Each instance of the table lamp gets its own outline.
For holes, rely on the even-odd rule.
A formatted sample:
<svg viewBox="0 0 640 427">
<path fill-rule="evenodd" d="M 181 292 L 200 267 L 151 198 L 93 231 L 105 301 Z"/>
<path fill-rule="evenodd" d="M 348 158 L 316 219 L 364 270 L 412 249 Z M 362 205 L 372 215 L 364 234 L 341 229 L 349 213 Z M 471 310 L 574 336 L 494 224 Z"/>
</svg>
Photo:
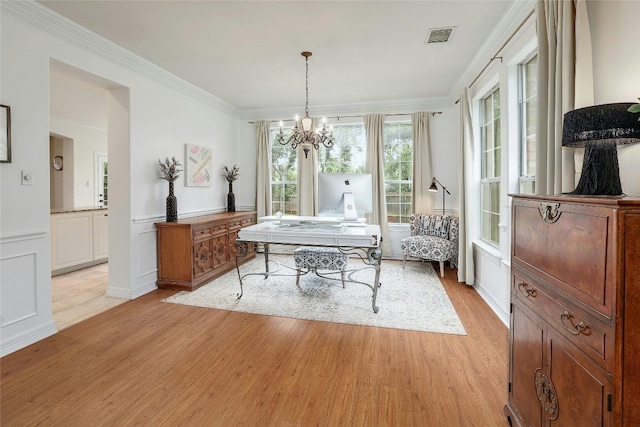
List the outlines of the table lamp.
<svg viewBox="0 0 640 427">
<path fill-rule="evenodd" d="M 634 103 L 613 103 L 586 107 L 567 112 L 564 116 L 562 145 L 571 148 L 581 147 L 585 148 L 582 172 L 579 182 L 574 191 L 568 194 L 581 195 L 601 195 L 618 196 L 623 194 L 620 179 L 617 149 L 617 145 L 630 144 L 640 142 L 640 123 L 637 115 L 626 111 Z"/>
</svg>

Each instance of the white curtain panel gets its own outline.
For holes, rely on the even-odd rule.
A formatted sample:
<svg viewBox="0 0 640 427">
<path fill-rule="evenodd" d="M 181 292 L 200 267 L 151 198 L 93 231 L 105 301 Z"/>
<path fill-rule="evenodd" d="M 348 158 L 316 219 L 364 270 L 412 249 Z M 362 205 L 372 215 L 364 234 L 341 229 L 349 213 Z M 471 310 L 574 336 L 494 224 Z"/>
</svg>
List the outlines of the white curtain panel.
<svg viewBox="0 0 640 427">
<path fill-rule="evenodd" d="M 257 169 L 256 176 L 256 208 L 258 217 L 271 215 L 272 204 L 271 195 L 271 169 L 272 157 L 270 141 L 270 121 L 255 121 L 257 157 L 256 164 Z"/>
<path fill-rule="evenodd" d="M 431 151 L 429 135 L 429 113 L 425 112 L 420 112 L 411 114 L 413 134 L 413 148 L 414 152 L 413 163 L 413 184 L 412 213 L 424 213 L 428 214 L 433 213 L 433 195 L 428 190 L 433 178 L 432 170 Z"/>
<path fill-rule="evenodd" d="M 365 172 L 372 174 L 373 212 L 370 214 L 366 214 L 367 219 L 370 224 L 379 224 L 381 229 L 383 240 L 381 244 L 381 248 L 383 256 L 391 256 L 391 247 L 387 215 L 384 176 L 384 146 L 383 135 L 384 115 L 380 114 L 364 115 L 364 120 L 366 136 L 366 157 Z"/>
<path fill-rule="evenodd" d="M 298 145 L 297 166 L 297 177 L 298 215 L 305 216 L 317 216 L 317 184 L 318 162 L 318 151 L 314 148 L 310 149 L 306 158 L 302 147 Z M 312 118 L 312 129 L 317 129 L 319 122 L 317 118 Z"/>
<path fill-rule="evenodd" d="M 563 167 L 573 167 L 572 163 L 567 163 L 571 157 L 566 155 L 563 162 L 562 145 L 562 127 L 564 114 L 574 109 L 576 100 L 576 81 L 581 82 L 581 94 L 587 93 L 586 98 L 593 102 L 593 80 L 590 66 L 577 68 L 576 63 L 590 63 L 591 54 L 589 25 L 584 0 L 543 0 L 537 2 L 536 11 L 537 15 L 538 65 L 537 81 L 536 164 L 536 193 L 544 195 L 563 193 Z M 586 105 L 590 103 L 581 95 L 581 103 Z M 568 192 L 574 188 L 564 189 Z"/>
<path fill-rule="evenodd" d="M 476 176 L 474 169 L 474 148 L 473 125 L 471 113 L 471 106 L 468 88 L 464 88 L 460 96 L 460 146 L 459 185 L 459 243 L 458 266 L 458 282 L 464 282 L 470 286 L 474 284 L 473 239 L 474 233 L 473 226 L 477 220 L 472 213 L 477 212 L 474 196 L 476 192 L 474 181 Z"/>
</svg>

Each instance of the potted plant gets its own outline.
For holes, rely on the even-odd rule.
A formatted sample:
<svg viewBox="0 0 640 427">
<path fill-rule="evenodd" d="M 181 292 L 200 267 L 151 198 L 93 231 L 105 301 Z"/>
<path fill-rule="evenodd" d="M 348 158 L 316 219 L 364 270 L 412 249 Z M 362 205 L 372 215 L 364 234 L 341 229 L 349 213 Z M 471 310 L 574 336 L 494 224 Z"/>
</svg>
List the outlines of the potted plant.
<svg viewBox="0 0 640 427">
<path fill-rule="evenodd" d="M 169 182 L 169 194 L 166 200 L 166 222 L 177 222 L 177 199 L 174 194 L 174 182 L 180 175 L 183 170 L 179 161 L 173 156 L 171 160 L 167 157 L 164 162 L 159 159 L 159 168 L 161 172 L 161 176 L 158 177 Z"/>
</svg>

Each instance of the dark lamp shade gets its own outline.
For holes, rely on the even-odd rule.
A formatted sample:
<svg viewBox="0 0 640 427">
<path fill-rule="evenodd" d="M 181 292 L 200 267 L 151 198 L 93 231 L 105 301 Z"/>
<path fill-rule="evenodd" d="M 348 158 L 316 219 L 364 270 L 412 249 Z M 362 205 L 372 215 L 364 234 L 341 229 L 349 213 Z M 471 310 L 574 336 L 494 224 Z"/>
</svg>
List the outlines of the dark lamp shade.
<svg viewBox="0 0 640 427">
<path fill-rule="evenodd" d="M 432 183 L 428 189 L 428 191 L 433 192 L 437 192 L 438 190 L 438 188 L 435 182 L 432 182 Z"/>
<path fill-rule="evenodd" d="M 564 116 L 562 145 L 566 147 L 585 147 L 582 173 L 576 189 L 569 194 L 588 195 L 601 195 L 618 196 L 623 194 L 620 181 L 619 168 L 616 145 L 640 143 L 640 123 L 636 114 L 626 111 L 634 103 L 614 103 L 587 107 L 567 112 Z"/>
<path fill-rule="evenodd" d="M 562 145 L 566 147 L 584 147 L 588 144 L 599 141 L 610 141 L 618 145 L 635 143 L 640 142 L 640 123 L 638 123 L 638 115 L 626 110 L 634 103 L 615 103 L 587 107 L 574 110 L 566 113 L 564 117 Z"/>
</svg>

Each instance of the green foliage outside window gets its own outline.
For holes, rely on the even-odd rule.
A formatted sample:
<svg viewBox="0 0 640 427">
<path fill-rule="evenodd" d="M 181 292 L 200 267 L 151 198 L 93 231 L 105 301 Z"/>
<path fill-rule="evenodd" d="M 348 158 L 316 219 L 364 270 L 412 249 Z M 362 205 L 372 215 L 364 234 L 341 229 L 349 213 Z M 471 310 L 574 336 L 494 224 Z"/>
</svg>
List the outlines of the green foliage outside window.
<svg viewBox="0 0 640 427">
<path fill-rule="evenodd" d="M 413 158 L 412 127 L 410 123 L 386 123 L 384 127 L 385 187 L 388 219 L 389 223 L 407 223 L 411 213 L 412 197 L 412 168 Z M 366 134 L 363 124 L 334 125 L 333 132 L 336 142 L 330 151 L 322 145 L 318 151 L 318 172 L 323 173 L 365 173 L 366 149 Z M 297 153 L 288 145 L 275 144 L 275 136 L 279 129 L 271 129 L 272 151 L 272 215 L 279 211 L 285 214 L 297 214 Z"/>
</svg>

